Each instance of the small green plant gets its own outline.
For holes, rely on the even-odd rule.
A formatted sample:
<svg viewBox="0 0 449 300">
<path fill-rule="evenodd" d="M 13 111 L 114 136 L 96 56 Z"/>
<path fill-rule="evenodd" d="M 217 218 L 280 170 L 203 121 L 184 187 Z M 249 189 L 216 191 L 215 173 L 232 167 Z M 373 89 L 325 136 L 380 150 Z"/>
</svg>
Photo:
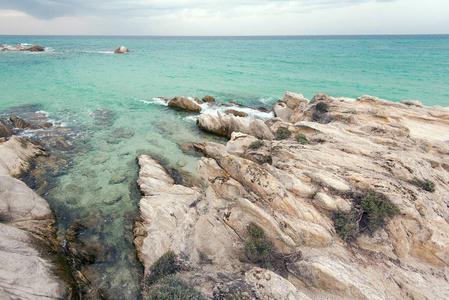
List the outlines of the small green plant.
<svg viewBox="0 0 449 300">
<path fill-rule="evenodd" d="M 334 214 L 334 225 L 336 232 L 343 240 L 348 241 L 352 241 L 356 239 L 359 233 L 359 218 L 360 218 L 355 210 L 352 210 L 350 213 L 338 212 Z"/>
<path fill-rule="evenodd" d="M 357 195 L 355 200 L 356 204 L 349 213 L 345 212 L 338 212 L 334 214 L 334 226 L 338 235 L 343 239 L 347 241 L 352 241 L 356 239 L 361 232 L 373 232 L 385 225 L 385 219 L 400 213 L 399 208 L 390 202 L 386 196 L 372 191 L 367 191 L 365 194 Z"/>
<path fill-rule="evenodd" d="M 264 146 L 264 142 L 259 140 L 257 141 L 256 141 L 252 143 L 249 145 L 249 149 L 258 149 L 263 146 Z"/>
<path fill-rule="evenodd" d="M 150 269 L 151 271 L 150 275 L 147 277 L 146 282 L 147 285 L 151 285 L 155 283 L 160 279 L 166 276 L 176 273 L 177 269 L 176 262 L 176 254 L 172 251 L 167 251 L 154 263 Z"/>
<path fill-rule="evenodd" d="M 329 105 L 327 103 L 323 102 L 318 102 L 315 107 L 315 110 L 322 113 L 328 112 L 329 108 Z"/>
<path fill-rule="evenodd" d="M 415 177 L 413 180 L 412 180 L 408 182 L 424 190 L 432 193 L 435 192 L 435 183 L 427 179 L 423 180 L 419 179 Z"/>
<path fill-rule="evenodd" d="M 254 262 L 259 264 L 261 267 L 268 268 L 271 266 L 270 261 L 272 249 L 271 245 L 268 242 L 265 237 L 265 234 L 262 228 L 253 223 L 249 223 L 251 224 L 247 226 L 248 235 L 249 234 L 245 244 L 245 252 L 249 259 Z"/>
<path fill-rule="evenodd" d="M 308 141 L 305 135 L 303 134 L 298 134 L 295 136 L 295 140 L 296 139 L 298 143 L 303 144 L 303 145 L 308 144 Z"/>
<path fill-rule="evenodd" d="M 399 209 L 393 204 L 387 200 L 385 196 L 378 194 L 373 191 L 369 191 L 361 201 L 361 205 L 368 219 L 368 229 L 373 232 L 384 225 L 384 220 L 386 217 L 390 217 L 400 213 Z"/>
<path fill-rule="evenodd" d="M 276 132 L 276 138 L 279 140 L 285 139 L 290 137 L 291 136 L 291 132 L 288 128 L 284 127 L 279 127 Z"/>
<path fill-rule="evenodd" d="M 141 297 L 145 300 L 201 300 L 206 299 L 200 292 L 196 291 L 194 287 L 181 279 L 173 275 L 171 275 L 160 279 L 158 282 L 148 287 Z"/>
</svg>

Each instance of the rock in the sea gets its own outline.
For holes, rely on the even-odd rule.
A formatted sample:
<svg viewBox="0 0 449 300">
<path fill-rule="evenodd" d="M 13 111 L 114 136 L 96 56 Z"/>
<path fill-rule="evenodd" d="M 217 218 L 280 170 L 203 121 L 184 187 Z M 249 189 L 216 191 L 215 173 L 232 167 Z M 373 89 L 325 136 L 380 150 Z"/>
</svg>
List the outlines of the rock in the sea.
<svg viewBox="0 0 449 300">
<path fill-rule="evenodd" d="M 45 51 L 45 48 L 38 45 L 34 45 L 27 47 L 23 47 L 22 51 L 32 51 L 36 52 L 41 51 Z"/>
<path fill-rule="evenodd" d="M 187 111 L 195 112 L 199 112 L 201 111 L 201 107 L 197 104 L 190 100 L 184 97 L 175 97 L 168 102 L 168 106 L 174 108 Z"/>
<path fill-rule="evenodd" d="M 130 52 L 128 48 L 124 46 L 121 46 L 117 47 L 114 51 L 115 54 L 122 54 Z"/>
<path fill-rule="evenodd" d="M 6 138 L 12 136 L 13 134 L 11 127 L 6 123 L 2 120 L 0 118 L 0 137 L 2 137 Z"/>
<path fill-rule="evenodd" d="M 10 121 L 13 123 L 14 127 L 21 129 L 38 129 L 38 127 L 33 125 L 26 122 L 22 119 L 15 116 L 10 116 Z"/>
<path fill-rule="evenodd" d="M 215 98 L 213 96 L 207 95 L 201 99 L 203 100 L 201 101 L 211 103 L 215 102 Z"/>
<path fill-rule="evenodd" d="M 239 111 L 232 109 L 228 109 L 230 110 L 226 110 L 225 113 L 226 115 L 231 114 L 238 117 L 247 117 L 249 116 L 248 113 L 240 111 Z"/>
</svg>

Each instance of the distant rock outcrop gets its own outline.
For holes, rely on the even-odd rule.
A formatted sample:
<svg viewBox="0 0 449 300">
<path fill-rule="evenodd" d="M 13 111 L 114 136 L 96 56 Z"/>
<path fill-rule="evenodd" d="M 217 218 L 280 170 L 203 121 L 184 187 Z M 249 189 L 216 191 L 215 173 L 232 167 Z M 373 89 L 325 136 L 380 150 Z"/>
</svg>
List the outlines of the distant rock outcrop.
<svg viewBox="0 0 449 300">
<path fill-rule="evenodd" d="M 29 51 L 38 52 L 45 51 L 45 48 L 38 45 L 27 46 L 23 46 L 20 44 L 19 44 L 14 47 L 13 46 L 9 46 L 5 48 L 1 47 L 3 49 L 1 50 L 14 51 Z"/>
<path fill-rule="evenodd" d="M 449 299 L 449 159 L 449 108 L 428 107 L 412 102 L 395 103 L 365 95 L 357 99 L 334 98 L 318 93 L 310 102 L 299 95 L 286 94 L 283 101 L 277 103 L 278 118 L 262 122 L 270 134 L 256 134 L 246 120 L 233 116 L 201 115 L 198 124 L 202 129 L 232 138 L 226 145 L 207 142 L 195 146 L 207 155 L 198 162 L 197 171 L 208 183 L 207 191 L 176 185 L 166 170 L 150 156 L 139 156 L 139 185 L 144 196 L 139 203 L 142 220 L 135 224 L 136 247 L 147 274 L 156 259 L 170 249 L 179 255 L 183 267 L 179 275 L 209 296 L 240 291 L 262 299 L 305 299 L 309 298 L 354 299 Z M 254 253 L 250 228 L 257 228 L 258 243 L 266 252 Z M 280 128 L 289 133 L 273 138 Z M 252 268 L 256 266 L 262 266 L 272 271 Z M 388 207 L 393 207 L 390 214 L 385 213 Z"/>
<path fill-rule="evenodd" d="M 114 51 L 115 54 L 122 54 L 130 52 L 128 48 L 124 46 L 121 46 L 117 47 Z"/>
</svg>

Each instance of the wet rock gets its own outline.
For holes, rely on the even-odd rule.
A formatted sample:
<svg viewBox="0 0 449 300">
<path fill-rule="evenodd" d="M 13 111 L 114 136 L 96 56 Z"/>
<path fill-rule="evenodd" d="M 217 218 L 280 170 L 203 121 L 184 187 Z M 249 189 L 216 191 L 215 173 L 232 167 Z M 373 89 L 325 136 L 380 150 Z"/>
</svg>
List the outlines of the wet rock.
<svg viewBox="0 0 449 300">
<path fill-rule="evenodd" d="M 117 47 L 114 51 L 115 54 L 122 54 L 130 52 L 128 48 L 124 46 L 121 46 Z"/>
<path fill-rule="evenodd" d="M 238 106 L 248 108 L 255 110 L 257 110 L 263 112 L 268 112 L 266 113 L 270 112 L 270 110 L 264 107 L 254 107 L 245 105 L 233 100 L 231 100 L 230 103 L 231 103 Z"/>
<path fill-rule="evenodd" d="M 209 95 L 208 95 L 202 98 L 203 103 L 204 102 L 211 103 L 215 102 L 215 98 Z"/>
<path fill-rule="evenodd" d="M 225 113 L 226 114 L 231 114 L 238 117 L 248 117 L 248 114 L 244 112 L 231 109 L 230 110 L 226 110 Z"/>
<path fill-rule="evenodd" d="M 204 103 L 204 102 L 197 97 L 194 97 L 194 101 L 198 104 L 200 105 Z"/>
<path fill-rule="evenodd" d="M 49 128 L 53 126 L 53 123 L 49 122 L 45 122 L 40 125 L 45 128 Z"/>
<path fill-rule="evenodd" d="M 15 128 L 24 129 L 38 129 L 39 127 L 33 125 L 28 123 L 21 119 L 15 116 L 10 116 L 10 120 L 13 124 Z"/>
<path fill-rule="evenodd" d="M 13 134 L 11 127 L 6 123 L 2 120 L 0 118 L 0 137 L 2 137 L 6 138 L 12 136 Z"/>
<path fill-rule="evenodd" d="M 174 108 L 187 111 L 195 112 L 199 112 L 201 111 L 201 107 L 197 104 L 190 100 L 184 97 L 175 97 L 168 102 L 168 106 Z"/>
</svg>

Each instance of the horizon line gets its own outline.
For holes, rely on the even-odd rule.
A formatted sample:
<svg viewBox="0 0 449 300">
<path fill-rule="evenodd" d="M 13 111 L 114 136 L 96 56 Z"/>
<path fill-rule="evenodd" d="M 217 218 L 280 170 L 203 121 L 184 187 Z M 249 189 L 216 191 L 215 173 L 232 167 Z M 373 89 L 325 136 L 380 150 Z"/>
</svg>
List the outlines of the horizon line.
<svg viewBox="0 0 449 300">
<path fill-rule="evenodd" d="M 289 34 L 283 35 L 279 34 L 271 35 L 137 35 L 133 34 L 127 35 L 120 35 L 98 34 L 4 34 L 0 33 L 0 36 L 81 36 L 92 37 L 96 36 L 113 37 L 296 37 L 319 36 L 414 36 L 437 35 L 449 35 L 449 33 L 397 33 L 379 34 L 375 33 L 365 34 L 317 34 Z"/>
</svg>

